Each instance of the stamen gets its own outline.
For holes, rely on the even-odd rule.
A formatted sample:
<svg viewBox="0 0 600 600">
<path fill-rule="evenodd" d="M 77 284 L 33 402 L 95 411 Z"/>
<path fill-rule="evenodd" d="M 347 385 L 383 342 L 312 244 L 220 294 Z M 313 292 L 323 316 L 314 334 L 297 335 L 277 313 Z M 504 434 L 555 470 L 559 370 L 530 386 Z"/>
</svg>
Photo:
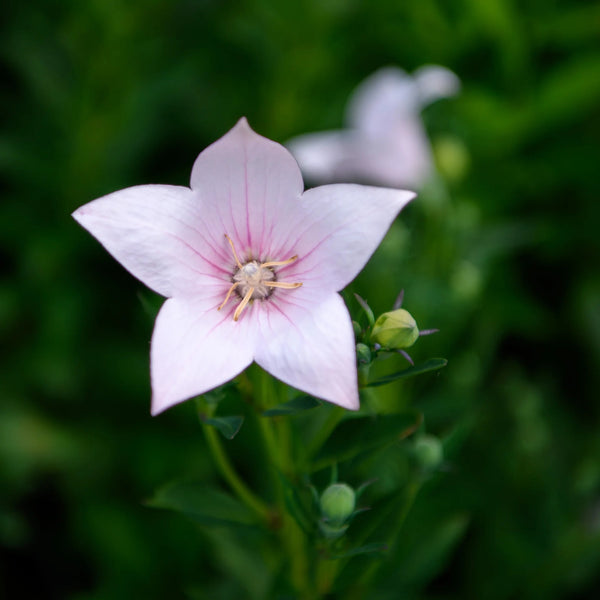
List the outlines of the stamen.
<svg viewBox="0 0 600 600">
<path fill-rule="evenodd" d="M 233 254 L 234 258 L 239 269 L 243 268 L 241 263 L 237 255 L 233 242 L 230 237 L 226 234 L 224 234 L 231 247 Z"/>
<path fill-rule="evenodd" d="M 217 310 L 220 311 L 227 303 L 232 293 L 236 288 L 239 284 L 239 282 L 235 282 L 230 288 L 224 300 Z"/>
<path fill-rule="evenodd" d="M 247 292 L 243 299 L 234 312 L 233 319 L 237 322 L 242 312 L 250 300 L 254 292 L 255 288 L 251 287 Z"/>
<path fill-rule="evenodd" d="M 288 289 L 295 289 L 301 287 L 304 283 L 293 283 L 273 281 L 263 281 L 262 284 L 268 287 L 272 287 Z"/>
<path fill-rule="evenodd" d="M 283 266 L 291 263 L 297 260 L 298 256 L 296 255 L 285 261 L 271 261 L 263 263 L 259 266 L 262 268 L 266 267 L 266 268 L 278 266 Z"/>
</svg>

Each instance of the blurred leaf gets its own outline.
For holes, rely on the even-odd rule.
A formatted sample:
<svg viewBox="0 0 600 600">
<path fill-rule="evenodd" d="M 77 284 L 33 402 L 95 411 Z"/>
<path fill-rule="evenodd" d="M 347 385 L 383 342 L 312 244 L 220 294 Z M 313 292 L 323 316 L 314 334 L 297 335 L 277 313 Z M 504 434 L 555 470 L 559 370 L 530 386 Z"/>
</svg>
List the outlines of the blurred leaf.
<svg viewBox="0 0 600 600">
<path fill-rule="evenodd" d="M 314 532 L 313 522 L 310 512 L 302 501 L 296 486 L 282 473 L 277 472 L 283 487 L 283 495 L 285 504 L 289 512 L 304 532 L 310 535 Z"/>
<path fill-rule="evenodd" d="M 395 441 L 399 441 L 409 436 L 421 425 L 423 418 L 422 413 L 415 411 L 410 413 L 372 417 L 359 417 L 342 422 L 323 446 L 315 461 L 314 471 L 331 464 L 347 460 L 367 451 L 384 446 Z"/>
<path fill-rule="evenodd" d="M 385 385 L 393 382 L 399 379 L 413 376 L 432 371 L 438 370 L 446 366 L 448 361 L 442 358 L 433 358 L 419 365 L 413 366 L 403 370 L 368 383 L 365 387 L 375 387 Z"/>
<path fill-rule="evenodd" d="M 221 386 L 220 386 L 201 395 L 198 399 L 201 399 L 211 406 L 215 406 L 226 399 L 231 393 L 236 392 L 236 385 L 235 381 L 230 381 Z"/>
<path fill-rule="evenodd" d="M 338 559 L 347 558 L 363 554 L 385 552 L 388 548 L 385 543 L 370 543 L 357 548 L 352 549 L 342 553 L 332 556 L 332 559 L 336 560 Z"/>
<path fill-rule="evenodd" d="M 231 495 L 200 482 L 173 482 L 159 489 L 153 498 L 148 501 L 147 505 L 156 508 L 168 509 L 183 513 L 190 518 L 204 525 L 220 525 L 245 526 L 257 524 L 255 514 Z"/>
<path fill-rule="evenodd" d="M 319 400 L 311 396 L 301 396 L 288 402 L 283 403 L 276 406 L 263 412 L 262 415 L 268 417 L 290 415 L 294 415 L 307 410 L 313 409 L 322 404 Z"/>
<path fill-rule="evenodd" d="M 244 420 L 244 416 L 237 416 L 217 417 L 205 418 L 201 415 L 200 417 L 202 422 L 207 425 L 214 427 L 226 438 L 230 440 L 236 436 L 242 425 Z"/>
<path fill-rule="evenodd" d="M 410 550 L 407 548 L 402 552 L 404 569 L 409 586 L 415 586 L 416 589 L 430 581 L 445 567 L 453 549 L 464 536 L 469 520 L 465 514 L 455 514 L 441 522 L 436 524 L 435 528 L 430 529 L 426 540 L 422 539 L 411 545 Z"/>
</svg>

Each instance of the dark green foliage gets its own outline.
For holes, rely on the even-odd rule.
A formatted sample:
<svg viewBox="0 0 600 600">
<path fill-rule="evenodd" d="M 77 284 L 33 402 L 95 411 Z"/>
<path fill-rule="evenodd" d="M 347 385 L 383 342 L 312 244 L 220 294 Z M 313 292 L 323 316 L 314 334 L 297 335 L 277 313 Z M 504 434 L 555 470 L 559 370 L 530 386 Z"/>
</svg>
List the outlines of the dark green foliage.
<svg viewBox="0 0 600 600">
<path fill-rule="evenodd" d="M 600 242 L 600 189 L 598 143 L 600 136 L 600 9 L 584 0 L 521 3 L 508 0 L 413 1 L 273 0 L 33 0 L 3 4 L 0 26 L 1 113 L 0 290 L 1 381 L 0 391 L 0 597 L 93 600 L 188 598 L 274 598 L 285 585 L 288 565 L 264 548 L 278 529 L 259 535 L 250 514 L 240 526 L 228 527 L 239 508 L 214 469 L 191 401 L 152 419 L 149 415 L 148 341 L 160 301 L 126 272 L 68 216 L 75 208 L 105 193 L 140 183 L 187 184 L 194 157 L 245 114 L 256 131 L 280 142 L 299 133 L 342 126 L 346 97 L 359 81 L 384 64 L 396 64 L 410 71 L 425 63 L 442 63 L 455 71 L 464 82 L 461 95 L 429 106 L 423 116 L 445 184 L 427 188 L 401 216 L 363 274 L 351 286 L 377 315 L 390 310 L 401 288 L 407 291 L 404 304 L 422 328 L 439 327 L 440 333 L 417 341 L 410 351 L 418 370 L 435 355 L 449 358 L 446 369 L 363 391 L 363 414 L 334 426 L 330 442 L 312 449 L 323 468 L 339 460 L 340 478 L 355 486 L 375 478 L 360 500 L 372 510 L 356 515 L 337 549 L 314 537 L 318 551 L 347 560 L 329 597 L 424 600 L 593 598 L 600 584 L 600 403 Z M 226 393 L 213 397 L 221 416 L 243 414 L 247 418 L 234 441 L 220 439 L 245 481 L 272 499 L 256 418 L 240 396 Z M 445 462 L 425 477 L 411 458 L 411 435 L 419 426 L 443 440 Z M 331 407 L 324 405 L 294 414 L 291 428 L 301 439 L 318 440 L 318 427 L 333 423 Z M 368 380 L 377 385 L 392 373 L 414 373 L 397 354 L 372 366 Z M 306 507 L 307 484 L 284 473 L 288 505 Z M 187 513 L 193 520 L 150 508 L 143 502 L 159 488 L 153 504 Z M 391 545 L 390 525 L 405 508 L 407 514 Z M 314 484 L 325 488 L 329 471 L 315 471 Z M 353 318 L 363 325 L 368 319 L 352 299 Z M 199 482 L 161 488 L 174 479 Z M 306 448 L 292 447 L 301 462 Z"/>
</svg>

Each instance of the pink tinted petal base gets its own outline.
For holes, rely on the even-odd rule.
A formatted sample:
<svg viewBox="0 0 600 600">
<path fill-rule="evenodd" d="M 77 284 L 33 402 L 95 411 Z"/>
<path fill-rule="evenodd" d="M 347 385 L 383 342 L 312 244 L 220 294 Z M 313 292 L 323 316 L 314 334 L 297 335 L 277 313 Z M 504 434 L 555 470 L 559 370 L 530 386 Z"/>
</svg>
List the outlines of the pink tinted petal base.
<svg viewBox="0 0 600 600">
<path fill-rule="evenodd" d="M 295 209 L 294 204 L 298 202 L 303 189 L 302 177 L 296 161 L 284 147 L 255 133 L 249 126 L 245 118 L 240 120 L 233 129 L 201 153 L 194 164 L 191 177 L 191 188 L 199 194 L 204 216 L 214 229 L 221 229 L 221 235 L 228 234 L 234 242 L 238 254 L 263 259 L 267 257 L 269 241 L 283 215 Z"/>
<path fill-rule="evenodd" d="M 260 340 L 256 346 L 255 360 L 264 369 L 283 382 L 309 394 L 351 410 L 358 410 L 359 404 L 354 336 L 350 316 L 339 294 L 331 294 L 318 304 L 306 306 L 279 301 L 265 313 L 261 313 Z M 290 296 L 290 303 L 295 300 Z"/>
<path fill-rule="evenodd" d="M 252 361 L 257 336 L 255 319 L 252 314 L 256 306 L 250 307 L 239 322 L 233 322 L 234 303 L 220 311 L 216 310 L 220 302 L 185 298 L 171 298 L 165 302 L 157 318 L 151 344 L 152 414 L 155 415 L 178 403 L 214 388 L 230 380 L 246 368 Z"/>
</svg>

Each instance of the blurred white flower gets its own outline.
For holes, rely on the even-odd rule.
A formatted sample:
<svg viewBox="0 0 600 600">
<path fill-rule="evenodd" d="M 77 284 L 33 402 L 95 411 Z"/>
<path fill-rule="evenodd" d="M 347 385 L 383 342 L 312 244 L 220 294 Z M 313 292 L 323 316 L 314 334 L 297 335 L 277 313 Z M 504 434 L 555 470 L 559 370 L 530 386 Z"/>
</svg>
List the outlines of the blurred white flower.
<svg viewBox="0 0 600 600">
<path fill-rule="evenodd" d="M 286 145 L 298 161 L 305 177 L 315 183 L 350 181 L 368 182 L 393 187 L 421 188 L 433 173 L 433 162 L 431 149 L 420 115 L 421 109 L 437 99 L 452 96 L 458 92 L 460 85 L 458 76 L 442 66 L 428 65 L 420 68 L 411 75 L 396 67 L 386 67 L 377 71 L 361 83 L 351 96 L 346 109 L 347 129 L 306 134 L 291 139 Z"/>
</svg>

